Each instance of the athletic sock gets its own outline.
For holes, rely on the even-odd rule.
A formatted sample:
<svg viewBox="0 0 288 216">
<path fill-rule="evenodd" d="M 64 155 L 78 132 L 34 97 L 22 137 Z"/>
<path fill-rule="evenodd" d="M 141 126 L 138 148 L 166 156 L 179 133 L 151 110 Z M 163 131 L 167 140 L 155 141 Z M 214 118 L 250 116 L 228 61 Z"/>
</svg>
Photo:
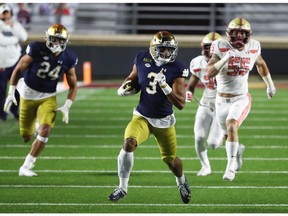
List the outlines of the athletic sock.
<svg viewBox="0 0 288 216">
<path fill-rule="evenodd" d="M 203 138 L 195 138 L 195 149 L 198 157 L 202 166 L 203 168 L 203 166 L 209 168 L 210 168 L 210 163 L 208 157 L 208 152 L 205 145 L 204 140 Z"/>
<path fill-rule="evenodd" d="M 176 180 L 177 186 L 182 185 L 184 184 L 186 179 L 185 178 L 184 172 L 181 177 L 176 177 Z"/>
<path fill-rule="evenodd" d="M 235 162 L 236 161 L 237 153 L 239 145 L 239 142 L 230 142 L 226 141 L 226 150 L 228 163 L 227 164 L 227 168 L 231 166 L 231 164 Z"/>
<path fill-rule="evenodd" d="M 35 157 L 30 154 L 28 154 L 25 159 L 25 160 L 23 164 L 23 168 L 24 167 L 28 169 L 32 169 L 34 166 L 35 161 L 36 163 L 36 157 Z"/>
<path fill-rule="evenodd" d="M 119 183 L 119 187 L 123 189 L 126 193 L 128 189 L 128 183 L 130 174 L 133 167 L 134 161 L 134 156 L 133 152 L 127 152 L 123 149 L 121 149 L 119 154 L 118 157 L 118 171 Z"/>
</svg>

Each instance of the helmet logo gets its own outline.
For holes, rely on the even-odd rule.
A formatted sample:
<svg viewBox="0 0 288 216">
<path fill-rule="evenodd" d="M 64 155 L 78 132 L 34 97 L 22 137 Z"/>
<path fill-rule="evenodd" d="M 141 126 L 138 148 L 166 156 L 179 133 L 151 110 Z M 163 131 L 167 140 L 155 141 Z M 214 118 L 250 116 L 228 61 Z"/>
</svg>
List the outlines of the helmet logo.
<svg viewBox="0 0 288 216">
<path fill-rule="evenodd" d="M 45 41 L 46 39 L 46 47 L 50 49 L 52 53 L 59 53 L 65 50 L 66 47 L 68 43 L 70 35 L 69 35 L 67 30 L 66 27 L 60 24 L 55 24 L 51 26 L 50 26 L 46 32 Z"/>
</svg>

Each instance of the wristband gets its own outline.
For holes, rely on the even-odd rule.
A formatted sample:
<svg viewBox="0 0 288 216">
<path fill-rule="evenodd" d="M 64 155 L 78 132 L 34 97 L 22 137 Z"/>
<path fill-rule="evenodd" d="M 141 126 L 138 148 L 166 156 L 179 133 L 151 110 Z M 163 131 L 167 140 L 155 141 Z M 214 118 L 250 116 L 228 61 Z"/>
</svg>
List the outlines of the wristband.
<svg viewBox="0 0 288 216">
<path fill-rule="evenodd" d="M 274 84 L 271 77 L 270 72 L 267 76 L 263 77 L 262 78 L 266 84 L 267 86 L 267 87 L 271 88 L 275 88 Z"/>
<path fill-rule="evenodd" d="M 14 85 L 10 85 L 9 88 L 8 94 L 10 95 L 14 95 L 15 94 L 16 86 Z"/>
<path fill-rule="evenodd" d="M 222 68 L 227 62 L 229 58 L 229 54 L 227 51 L 227 53 L 221 60 L 214 64 L 215 69 L 218 71 L 220 71 Z"/>
<path fill-rule="evenodd" d="M 64 106 L 69 108 L 69 110 L 73 102 L 71 99 L 66 99 Z"/>
<path fill-rule="evenodd" d="M 171 93 L 172 92 L 172 88 L 167 84 L 166 85 L 160 86 L 165 95 L 167 95 Z"/>
</svg>

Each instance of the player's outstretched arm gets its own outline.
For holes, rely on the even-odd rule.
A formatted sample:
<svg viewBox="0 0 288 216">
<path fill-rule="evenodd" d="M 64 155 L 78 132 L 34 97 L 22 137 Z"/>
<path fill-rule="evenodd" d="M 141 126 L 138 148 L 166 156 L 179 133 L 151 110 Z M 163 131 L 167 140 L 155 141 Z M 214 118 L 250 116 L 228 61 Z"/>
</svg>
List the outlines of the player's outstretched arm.
<svg viewBox="0 0 288 216">
<path fill-rule="evenodd" d="M 56 109 L 59 111 L 62 113 L 62 121 L 68 124 L 69 120 L 69 111 L 72 105 L 72 104 L 76 97 L 77 89 L 77 80 L 75 68 L 73 66 L 66 74 L 66 76 L 69 87 L 69 89 L 66 101 L 65 101 L 64 105 Z"/>
<path fill-rule="evenodd" d="M 192 100 L 193 95 L 195 91 L 195 89 L 199 81 L 199 78 L 192 74 L 188 82 L 186 92 L 186 102 L 191 102 Z"/>
<path fill-rule="evenodd" d="M 16 106 L 17 104 L 17 100 L 16 102 L 15 94 L 16 86 L 20 77 L 21 72 L 22 72 L 30 65 L 33 60 L 30 56 L 26 54 L 20 60 L 13 71 L 13 72 L 10 79 L 10 84 L 8 93 L 7 97 L 5 101 L 4 107 L 4 111 L 7 112 L 9 111 L 12 104 L 13 102 Z"/>
</svg>

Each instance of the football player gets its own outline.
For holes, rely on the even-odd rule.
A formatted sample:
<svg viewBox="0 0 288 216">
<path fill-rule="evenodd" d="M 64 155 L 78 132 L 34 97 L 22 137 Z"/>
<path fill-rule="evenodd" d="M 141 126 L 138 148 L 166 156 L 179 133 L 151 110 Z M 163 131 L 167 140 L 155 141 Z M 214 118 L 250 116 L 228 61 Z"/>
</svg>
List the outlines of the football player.
<svg viewBox="0 0 288 216">
<path fill-rule="evenodd" d="M 216 40 L 222 38 L 219 34 L 215 32 L 211 32 L 205 35 L 201 43 L 202 54 L 192 59 L 190 63 L 190 68 L 191 76 L 188 83 L 187 87 L 186 96 L 186 102 L 191 102 L 196 87 L 200 80 L 202 82 L 205 88 L 201 99 L 199 103 L 201 104 L 198 108 L 196 113 L 194 125 L 194 129 L 195 149 L 198 157 L 202 166 L 200 170 L 197 174 L 199 176 L 206 176 L 211 174 L 211 168 L 209 160 L 206 146 L 205 141 L 207 141 L 207 145 L 213 149 L 217 148 L 222 144 L 223 138 L 223 134 L 218 123 L 216 119 L 215 110 L 216 88 L 216 84 L 215 77 L 211 78 L 208 78 L 206 72 L 208 62 L 211 57 L 210 52 L 211 43 Z"/>
<path fill-rule="evenodd" d="M 27 46 L 26 53 L 20 60 L 13 72 L 11 77 L 8 95 L 6 99 L 4 109 L 8 110 L 10 105 L 16 102 L 14 95 L 16 85 L 21 97 L 20 100 L 20 134 L 23 138 L 24 142 L 30 141 L 34 132 L 36 119 L 39 124 L 38 134 L 33 142 L 29 153 L 19 171 L 19 176 L 38 176 L 32 169 L 35 164 L 37 158 L 43 150 L 48 140 L 51 129 L 55 125 L 56 110 L 62 111 L 63 116 L 62 120 L 67 124 L 69 120 L 69 110 L 76 96 L 77 86 L 77 81 L 75 69 L 78 59 L 74 52 L 66 48 L 69 40 L 69 35 L 66 27 L 60 24 L 54 24 L 47 29 L 45 37 L 46 42 L 32 42 Z M 69 89 L 66 101 L 64 105 L 57 109 L 56 104 L 56 87 L 60 78 L 62 77 L 65 72 L 68 81 Z M 24 78 L 19 80 L 19 75 L 25 71 Z"/>
<path fill-rule="evenodd" d="M 216 116 L 222 130 L 226 137 L 227 166 L 222 179 L 232 181 L 235 177 L 235 173 L 242 167 L 242 154 L 244 149 L 242 145 L 239 145 L 238 129 L 250 112 L 251 104 L 251 96 L 248 90 L 248 75 L 255 64 L 258 72 L 263 79 L 267 86 L 267 95 L 270 100 L 276 92 L 276 89 L 273 82 L 267 65 L 261 54 L 261 47 L 260 42 L 251 38 L 252 31 L 250 24 L 246 19 L 237 17 L 230 21 L 226 29 L 228 40 L 220 39 L 213 42 L 210 49 L 212 56 L 207 67 L 207 74 L 209 78 L 216 77 L 217 85 L 216 108 Z"/>
<path fill-rule="evenodd" d="M 7 114 L 4 110 L 4 106 L 6 97 L 7 89 L 8 82 L 15 67 L 21 56 L 22 50 L 21 43 L 27 40 L 28 36 L 27 32 L 20 22 L 13 18 L 13 12 L 11 7 L 7 4 L 0 4 L 0 120 L 6 121 L 9 112 L 13 115 L 15 119 L 19 120 L 19 107 L 13 104 Z M 18 102 L 19 100 L 19 94 L 17 90 L 15 96 Z"/>
<path fill-rule="evenodd" d="M 118 95 L 122 96 L 131 95 L 141 89 L 140 100 L 138 106 L 134 109 L 132 119 L 128 124 L 125 130 L 124 143 L 118 157 L 118 169 L 119 185 L 108 197 L 109 200 L 116 201 L 126 196 L 128 189 L 128 184 L 129 178 L 134 162 L 134 150 L 139 146 L 153 134 L 159 146 L 161 157 L 175 176 L 177 185 L 183 202 L 188 203 L 191 197 L 191 194 L 188 183 L 183 172 L 182 160 L 176 156 L 176 133 L 174 125 L 176 121 L 172 107 L 175 106 L 180 110 L 184 108 L 185 102 L 185 78 L 189 75 L 189 71 L 186 65 L 176 59 L 178 51 L 178 43 L 175 38 L 170 32 L 164 31 L 160 31 L 154 35 L 151 41 L 149 50 L 141 51 L 136 55 L 132 71 L 118 90 Z"/>
</svg>

